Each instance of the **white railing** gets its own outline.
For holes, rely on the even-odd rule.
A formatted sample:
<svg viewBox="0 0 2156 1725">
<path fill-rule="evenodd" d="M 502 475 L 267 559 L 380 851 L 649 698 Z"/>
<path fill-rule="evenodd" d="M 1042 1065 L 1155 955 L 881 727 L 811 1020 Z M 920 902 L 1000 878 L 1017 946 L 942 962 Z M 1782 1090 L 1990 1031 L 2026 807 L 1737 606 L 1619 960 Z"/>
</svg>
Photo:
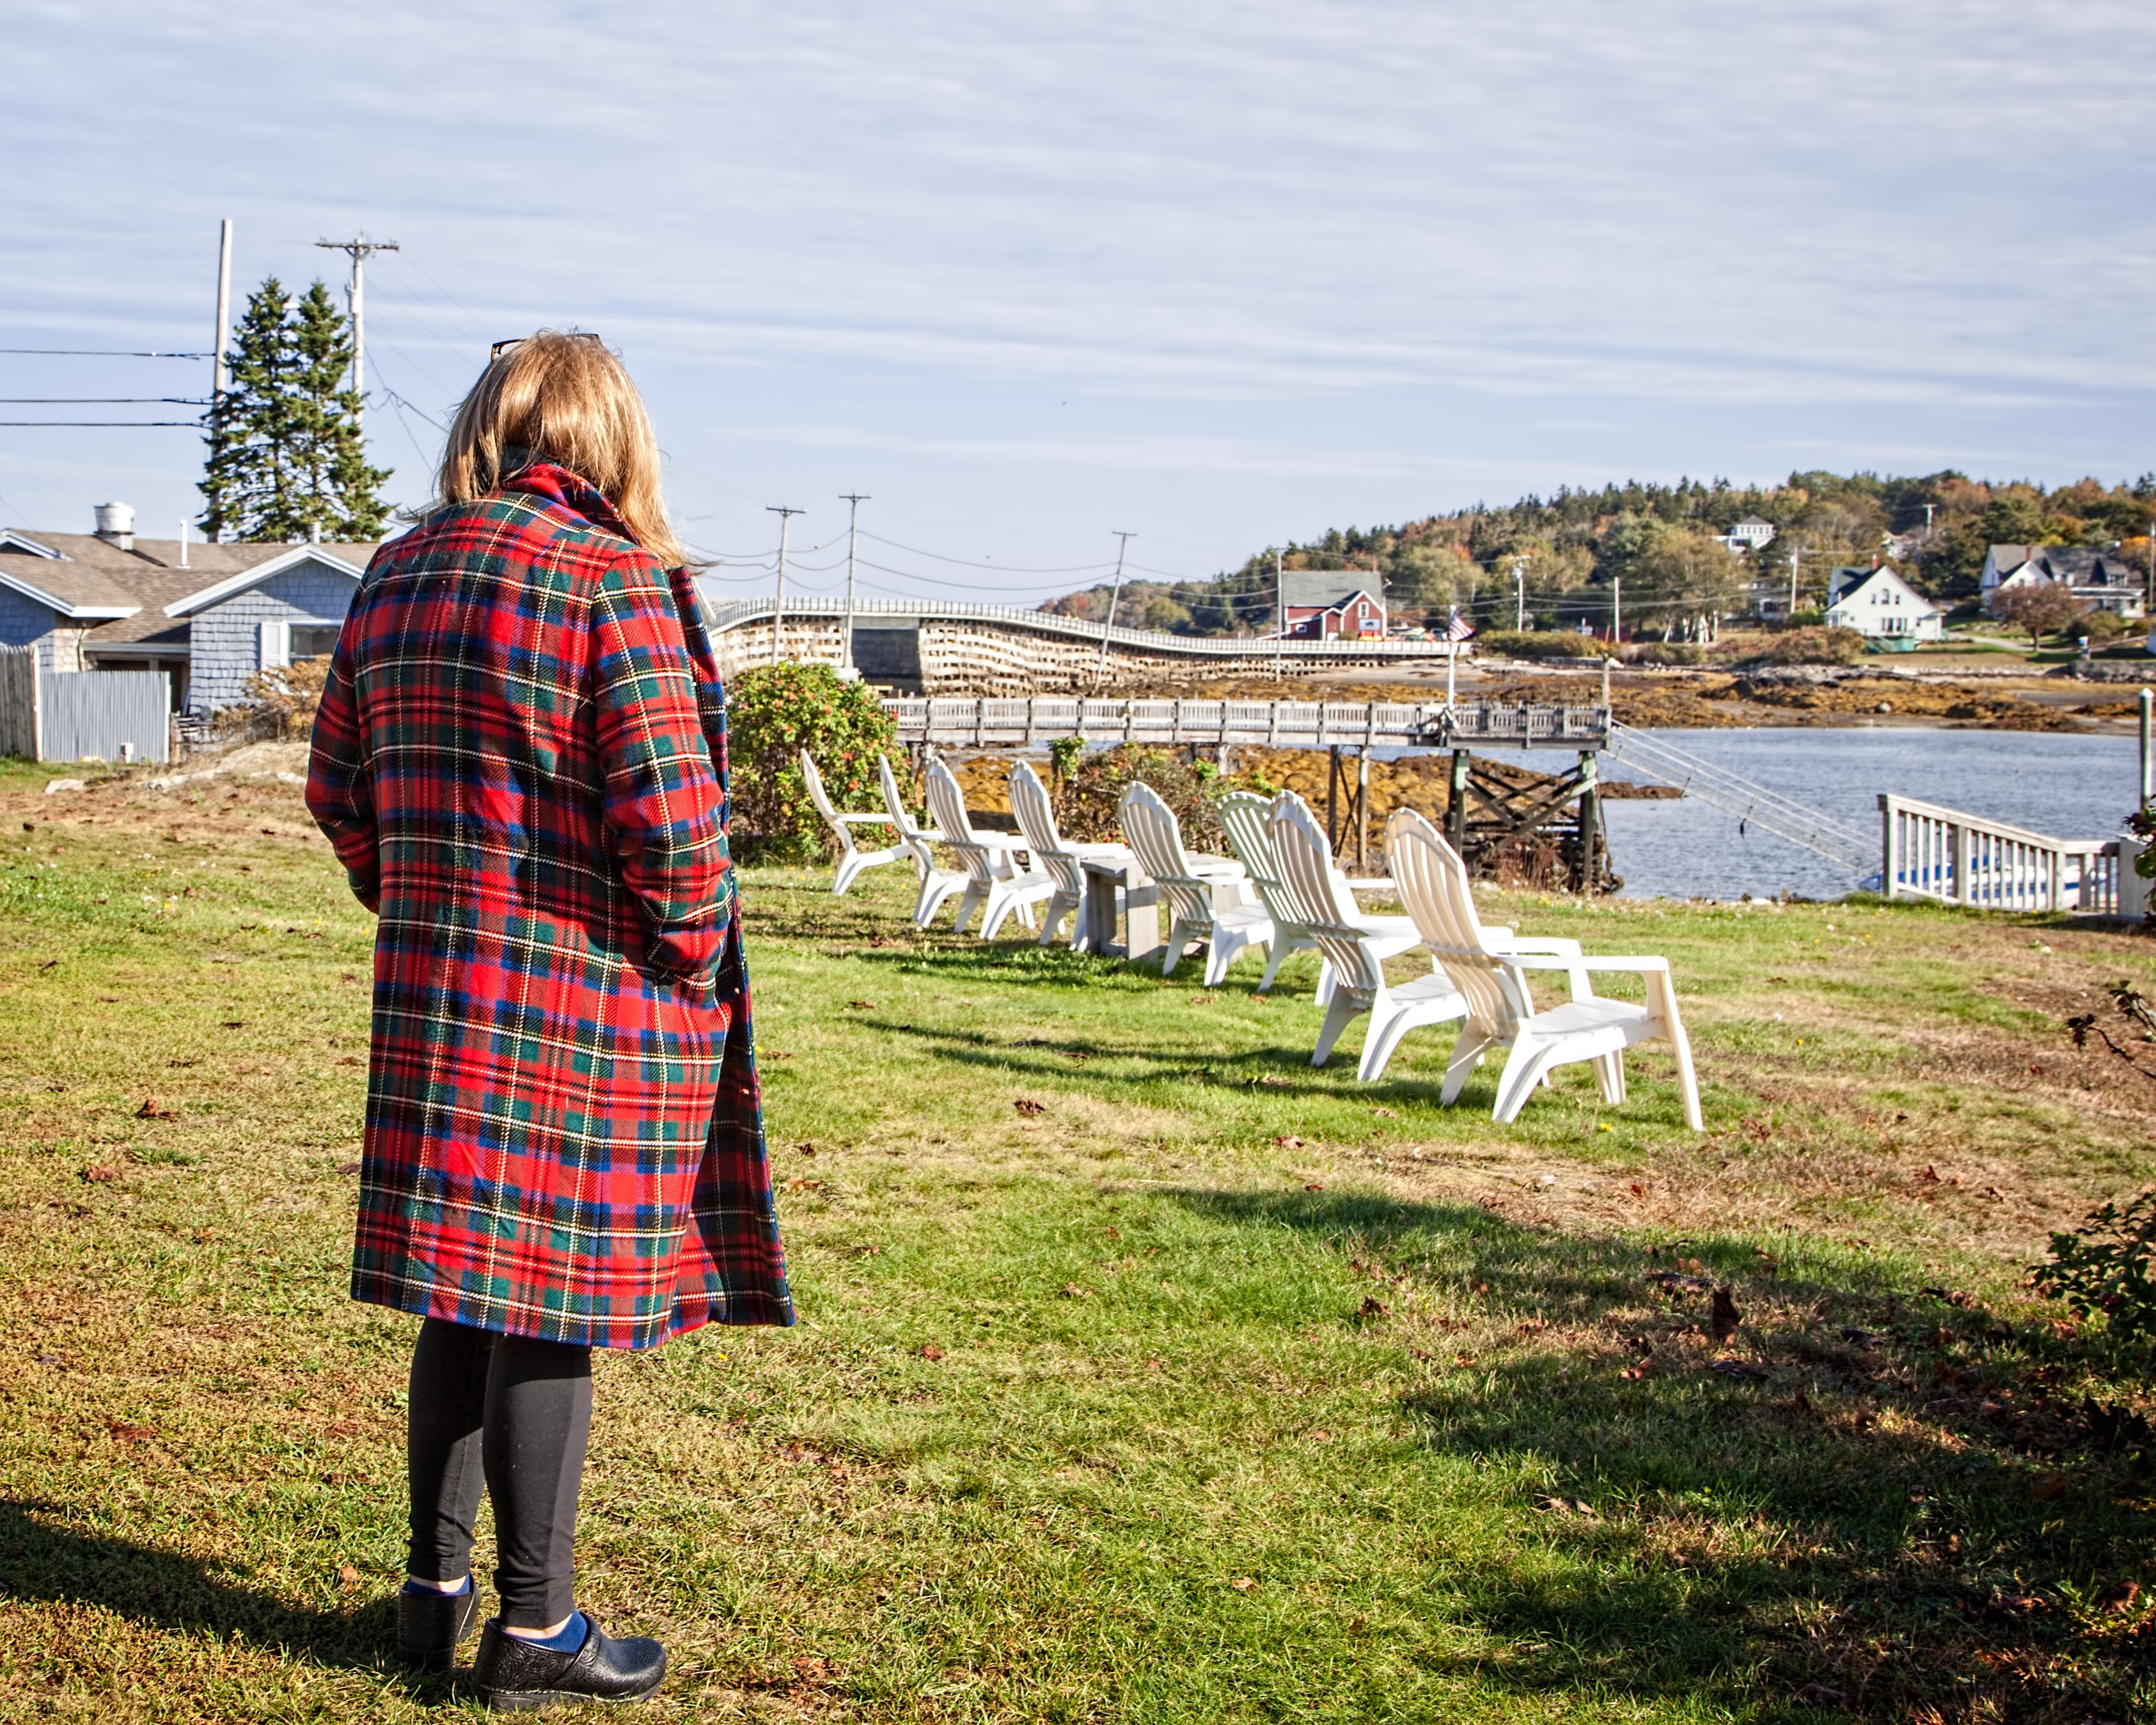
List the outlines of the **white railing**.
<svg viewBox="0 0 2156 1725">
<path fill-rule="evenodd" d="M 1604 746 L 1610 728 L 1606 708 L 1486 702 L 1404 704 L 1179 700 L 1126 700 L 1040 696 L 1023 699 L 886 698 L 901 742 L 985 747 L 1024 746 L 1072 736 L 1092 742 L 1265 745 L 1284 747 L 1460 747 L 1473 745 L 1594 750 Z"/>
<path fill-rule="evenodd" d="M 2118 840 L 2065 840 L 1913 799 L 1881 793 L 1882 842 L 1881 888 L 1888 898 L 1917 898 L 2001 911 L 2075 911 L 2099 916 L 2120 914 Z"/>
<path fill-rule="evenodd" d="M 1655 781 L 1664 783 L 1860 875 L 1869 870 L 1871 858 L 1869 839 L 1860 830 L 1686 751 L 1667 741 L 1620 723 L 1610 723 L 1609 747 L 1613 757 Z"/>
<path fill-rule="evenodd" d="M 1440 640 L 1353 639 L 1281 640 L 1255 636 L 1219 637 L 1184 636 L 1118 626 L 1105 631 L 1110 645 L 1199 658 L 1263 662 L 1281 658 L 1297 660 L 1427 660 L 1468 655 L 1463 644 Z M 1097 645 L 1105 632 L 1100 623 L 1017 607 L 981 603 L 884 599 L 856 601 L 855 619 L 903 618 L 922 623 L 980 621 Z M 767 621 L 780 608 L 774 598 L 727 599 L 701 591 L 702 608 L 707 628 L 714 634 Z M 788 597 L 782 613 L 787 623 L 837 621 L 846 614 L 842 598 Z"/>
</svg>

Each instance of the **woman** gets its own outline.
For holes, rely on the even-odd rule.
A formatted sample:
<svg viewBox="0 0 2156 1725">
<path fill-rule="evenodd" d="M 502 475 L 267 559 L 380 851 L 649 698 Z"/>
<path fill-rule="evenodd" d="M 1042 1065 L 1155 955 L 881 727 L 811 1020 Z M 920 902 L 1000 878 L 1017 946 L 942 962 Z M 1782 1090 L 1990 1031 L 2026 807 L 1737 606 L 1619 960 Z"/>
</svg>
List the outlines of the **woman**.
<svg viewBox="0 0 2156 1725">
<path fill-rule="evenodd" d="M 315 727 L 307 803 L 379 925 L 353 1296 L 420 1317 L 409 1392 L 410 1576 L 398 1602 L 400 1653 L 415 1668 L 446 1670 L 478 1615 L 469 1561 L 482 1484 L 495 1502 L 501 1609 L 481 1634 L 474 1678 L 490 1705 L 524 1708 L 572 1698 L 639 1699 L 658 1687 L 665 1656 L 655 1640 L 610 1638 L 574 1607 L 572 1540 L 591 1410 L 591 1348 L 648 1348 L 707 1322 L 787 1324 L 793 1320 L 772 1204 L 728 841 L 723 698 L 710 646 L 660 495 L 657 448 L 637 392 L 618 359 L 593 337 L 544 332 L 501 345 L 455 418 L 439 475 L 439 505 L 376 555 L 343 626 Z"/>
</svg>

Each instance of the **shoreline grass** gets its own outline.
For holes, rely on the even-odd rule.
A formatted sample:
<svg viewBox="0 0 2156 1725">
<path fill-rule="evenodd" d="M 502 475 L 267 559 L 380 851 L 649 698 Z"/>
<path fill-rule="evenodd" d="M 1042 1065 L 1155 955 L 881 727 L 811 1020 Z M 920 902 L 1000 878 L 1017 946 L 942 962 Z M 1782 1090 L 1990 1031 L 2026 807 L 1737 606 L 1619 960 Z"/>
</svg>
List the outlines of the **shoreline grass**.
<svg viewBox="0 0 2156 1725">
<path fill-rule="evenodd" d="M 648 1356 L 604 1358 L 579 1544 L 583 1599 L 605 1622 L 666 1639 L 675 1672 L 649 1717 L 942 1720 L 2145 1718 L 2156 1706 L 2148 1584 L 2155 1487 L 2088 1446 L 2079 1398 L 2121 1398 L 2020 1282 L 2049 1230 L 2153 1179 L 2146 1097 L 2107 1055 L 2071 1050 L 2058 1024 L 2120 975 L 2150 983 L 2155 947 L 2119 932 L 1911 906 L 1728 907 L 1492 897 L 1502 921 L 1671 958 L 1699 1055 L 1709 1132 L 1683 1132 L 1666 1056 L 1639 1055 L 1630 1104 L 1607 1110 L 1582 1068 L 1496 1127 L 1486 1070 L 1455 1110 L 1435 1106 L 1450 1031 L 1412 1036 L 1382 1085 L 1306 1064 L 1317 1021 L 1306 958 L 1262 1001 L 1248 963 L 1219 991 L 1058 952 L 913 932 L 894 869 L 834 901 L 822 870 L 756 870 L 743 888 L 775 1172 L 803 1322 L 791 1332 L 708 1330 Z M 0 1719 L 412 1719 L 473 1704 L 390 1670 L 388 1599 L 401 1570 L 403 1383 L 412 1324 L 345 1298 L 372 932 L 288 784 L 205 779 L 160 797 L 124 778 L 44 798 L 42 773 L 0 774 Z M 1744 1315 L 1724 1344 L 1708 1308 L 1721 1286 Z"/>
</svg>

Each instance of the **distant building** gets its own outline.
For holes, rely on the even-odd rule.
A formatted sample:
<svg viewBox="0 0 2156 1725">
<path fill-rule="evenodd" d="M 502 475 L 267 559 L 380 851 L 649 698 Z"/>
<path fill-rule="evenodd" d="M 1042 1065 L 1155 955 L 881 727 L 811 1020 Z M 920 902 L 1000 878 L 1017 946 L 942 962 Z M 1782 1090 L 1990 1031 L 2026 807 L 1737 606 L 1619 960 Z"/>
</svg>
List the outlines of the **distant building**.
<svg viewBox="0 0 2156 1725">
<path fill-rule="evenodd" d="M 1979 583 L 1986 610 L 1990 610 L 1993 597 L 2001 588 L 2043 581 L 2066 586 L 2076 597 L 2097 609 L 2113 612 L 2123 618 L 2138 619 L 2145 615 L 2146 572 L 2128 563 L 2115 549 L 1994 544 L 1989 547 Z"/>
<path fill-rule="evenodd" d="M 1387 616 L 1380 578 L 1366 571 L 1287 571 L 1281 577 L 1284 637 L 1288 639 L 1383 638 L 1387 631 Z"/>
<path fill-rule="evenodd" d="M 1738 521 L 1725 535 L 1718 536 L 1720 542 L 1732 552 L 1745 552 L 1762 548 L 1772 542 L 1778 532 L 1773 524 L 1756 516 L 1749 516 Z"/>
<path fill-rule="evenodd" d="M 330 653 L 374 544 L 189 544 L 183 566 L 179 541 L 138 539 L 132 532 L 132 511 L 121 505 L 99 510 L 100 532 L 80 534 L 0 529 L 0 644 L 36 647 L 39 668 L 48 670 L 162 670 L 171 676 L 175 708 L 204 712 L 244 700 L 248 680 L 263 671 Z"/>
<path fill-rule="evenodd" d="M 1873 641 L 1934 640 L 1943 634 L 1944 611 L 1917 592 L 1893 569 L 1842 567 L 1831 571 L 1826 621 L 1830 626 L 1853 629 Z"/>
</svg>

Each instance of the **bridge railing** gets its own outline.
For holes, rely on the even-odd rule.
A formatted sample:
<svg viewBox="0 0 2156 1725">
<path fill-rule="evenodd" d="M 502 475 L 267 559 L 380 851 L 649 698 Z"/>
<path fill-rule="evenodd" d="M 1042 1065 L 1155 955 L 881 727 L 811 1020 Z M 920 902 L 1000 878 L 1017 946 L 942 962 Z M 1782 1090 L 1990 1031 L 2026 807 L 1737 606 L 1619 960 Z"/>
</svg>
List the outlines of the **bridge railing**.
<svg viewBox="0 0 2156 1725">
<path fill-rule="evenodd" d="M 886 699 L 901 742 L 981 747 L 1024 746 L 1071 736 L 1091 742 L 1260 745 L 1285 747 L 1465 747 L 1601 748 L 1609 737 L 1609 711 L 1600 707 L 1486 702 L 1378 703 L 1100 699 L 1039 696 L 1024 699 L 905 697 Z"/>
<path fill-rule="evenodd" d="M 1888 898 L 1917 898 L 2001 911 L 2075 911 L 2099 916 L 2120 914 L 2119 846 L 2116 839 L 2065 840 L 1910 798 L 1884 793 L 1878 798 L 1882 819 L 1881 888 Z"/>
<path fill-rule="evenodd" d="M 1258 637 L 1196 637 L 1116 626 L 1106 631 L 1108 644 L 1152 652 L 1259 663 L 1282 657 L 1291 660 L 1443 659 L 1461 652 L 1461 644 L 1440 640 L 1354 639 L 1282 640 Z M 856 619 L 905 618 L 927 622 L 963 621 L 989 622 L 1097 645 L 1104 632 L 1101 624 L 1020 607 L 974 602 L 885 600 L 858 600 L 853 608 Z M 706 624 L 714 634 L 767 620 L 782 608 L 773 598 L 727 599 L 701 593 Z M 838 620 L 846 614 L 844 600 L 806 596 L 784 601 L 782 615 L 788 622 Z"/>
</svg>

